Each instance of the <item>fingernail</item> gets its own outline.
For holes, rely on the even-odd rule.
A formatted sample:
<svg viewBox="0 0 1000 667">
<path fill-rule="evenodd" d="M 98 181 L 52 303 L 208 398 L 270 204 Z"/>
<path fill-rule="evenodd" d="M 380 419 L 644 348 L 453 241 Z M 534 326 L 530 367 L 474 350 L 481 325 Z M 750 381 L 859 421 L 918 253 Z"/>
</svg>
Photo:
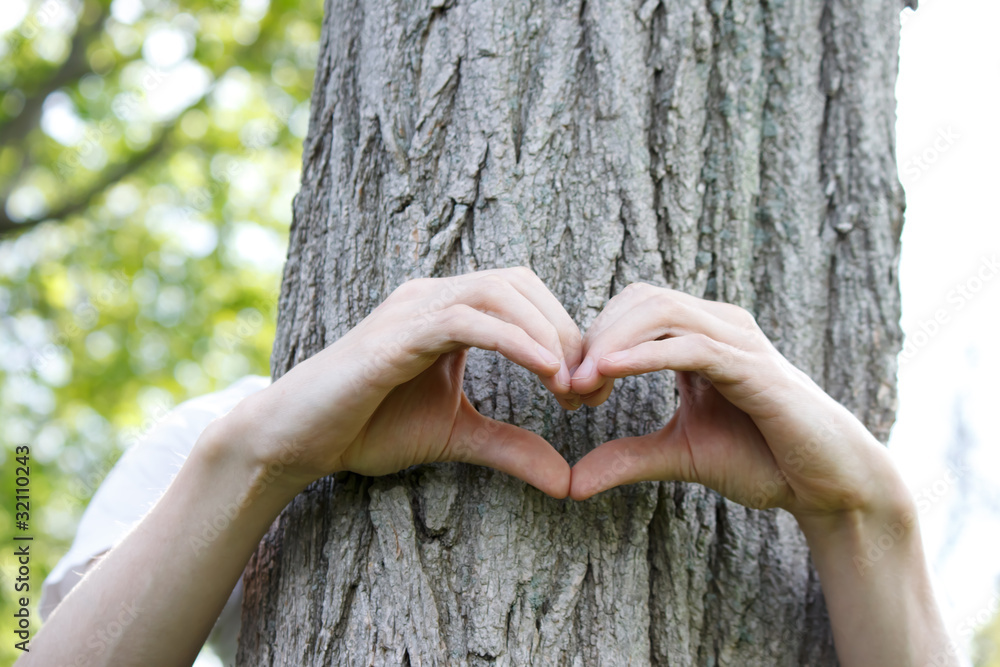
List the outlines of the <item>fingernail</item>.
<svg viewBox="0 0 1000 667">
<path fill-rule="evenodd" d="M 575 399 L 566 399 L 567 404 L 570 405 L 572 410 L 578 409 L 582 404 L 581 400 Z"/>
<path fill-rule="evenodd" d="M 589 358 L 584 360 L 573 375 L 572 379 L 576 380 L 580 380 L 588 378 L 592 375 L 594 368 L 594 363 Z"/>
<path fill-rule="evenodd" d="M 629 356 L 631 350 L 624 350 L 605 355 L 601 358 L 611 363 L 615 363 L 623 360 Z"/>
<path fill-rule="evenodd" d="M 567 388 L 571 387 L 571 380 L 569 372 L 565 362 L 565 360 L 560 360 L 560 368 L 555 377 L 556 381 Z"/>
<path fill-rule="evenodd" d="M 540 344 L 537 347 L 539 355 L 546 364 L 552 365 L 556 364 L 560 364 L 560 360 L 551 352 Z"/>
</svg>

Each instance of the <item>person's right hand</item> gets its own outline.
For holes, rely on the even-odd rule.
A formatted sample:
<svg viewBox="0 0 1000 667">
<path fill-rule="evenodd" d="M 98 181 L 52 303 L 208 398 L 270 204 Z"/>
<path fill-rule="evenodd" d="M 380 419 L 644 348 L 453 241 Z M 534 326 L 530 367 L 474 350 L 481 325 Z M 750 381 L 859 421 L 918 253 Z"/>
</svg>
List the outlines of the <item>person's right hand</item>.
<svg viewBox="0 0 1000 667">
<path fill-rule="evenodd" d="M 537 375 L 565 408 L 579 408 L 579 397 L 571 392 L 569 370 L 580 362 L 581 333 L 559 302 L 529 268 L 511 268 L 437 279 L 418 279 L 405 283 L 344 337 L 291 370 L 266 389 L 246 399 L 214 428 L 231 429 L 217 442 L 244 442 L 245 452 L 264 465 L 280 463 L 283 479 L 299 487 L 338 470 L 375 476 L 434 461 L 461 461 L 495 468 L 517 477 L 555 497 L 563 498 L 569 493 L 570 471 L 568 463 L 542 437 L 515 426 L 488 419 L 475 410 L 461 388 L 468 347 L 494 350 Z"/>
<path fill-rule="evenodd" d="M 584 336 L 584 361 L 573 375 L 573 388 L 589 406 L 600 404 L 608 397 L 616 378 L 668 369 L 676 371 L 681 403 L 670 422 L 654 433 L 607 442 L 587 454 L 572 468 L 572 498 L 580 500 L 617 485 L 644 480 L 680 480 L 704 484 L 733 500 L 754 508 L 781 507 L 802 519 L 836 515 L 851 510 L 884 510 L 890 514 L 912 502 L 885 450 L 860 422 L 775 349 L 748 312 L 734 305 L 705 300 L 673 290 L 638 283 L 629 286 L 609 302 Z"/>
</svg>

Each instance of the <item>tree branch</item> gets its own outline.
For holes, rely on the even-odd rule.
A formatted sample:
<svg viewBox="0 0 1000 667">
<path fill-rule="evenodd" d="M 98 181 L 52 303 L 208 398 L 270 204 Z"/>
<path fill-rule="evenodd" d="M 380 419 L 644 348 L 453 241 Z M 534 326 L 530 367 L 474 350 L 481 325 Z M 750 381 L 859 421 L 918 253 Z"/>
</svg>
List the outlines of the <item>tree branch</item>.
<svg viewBox="0 0 1000 667">
<path fill-rule="evenodd" d="M 6 211 L 6 203 L 9 195 L 16 186 L 17 178 L 13 178 L 0 199 L 0 240 L 33 227 L 43 222 L 59 220 L 85 209 L 95 197 L 117 181 L 140 167 L 163 151 L 169 135 L 177 120 L 189 110 L 204 105 L 209 93 L 218 79 L 230 66 L 229 62 L 240 63 L 248 53 L 261 45 L 259 40 L 256 44 L 238 49 L 224 66 L 212 70 L 213 83 L 203 95 L 176 115 L 173 123 L 164 130 L 156 141 L 124 162 L 108 167 L 88 189 L 73 200 L 42 216 L 18 222 L 11 219 Z M 39 95 L 38 110 L 48 94 L 72 80 L 74 72 L 65 65 L 73 59 L 72 51 L 61 71 L 44 86 L 50 92 Z M 2 146 L 14 123 L 26 117 L 26 110 L 6 125 L 0 126 L 0 146 Z M 104 12 L 101 16 L 89 29 L 101 30 L 108 12 Z M 73 51 L 77 48 L 78 33 L 74 40 Z M 82 42 L 84 50 L 88 40 L 83 37 Z M 33 121 L 38 121 L 37 112 Z M 90 68 L 84 67 L 84 74 Z M 24 134 L 32 128 L 28 127 Z"/>
<path fill-rule="evenodd" d="M 0 126 L 0 146 L 5 146 L 26 136 L 38 123 L 44 102 L 51 93 L 86 74 L 91 69 L 86 57 L 86 49 L 92 40 L 99 37 L 103 30 L 103 24 L 108 15 L 107 9 L 102 9 L 102 13 L 93 23 L 85 27 L 79 27 L 72 41 L 69 55 L 56 72 L 28 97 L 20 113 Z"/>
<path fill-rule="evenodd" d="M 171 126 L 162 133 L 157 140 L 142 151 L 134 154 L 128 160 L 113 165 L 104 171 L 92 185 L 77 197 L 45 215 L 19 222 L 12 220 L 6 212 L 6 207 L 0 208 L 0 237 L 5 236 L 29 229 L 47 220 L 61 220 L 86 208 L 91 204 L 92 200 L 111 185 L 146 164 L 162 152 L 168 142 Z"/>
</svg>

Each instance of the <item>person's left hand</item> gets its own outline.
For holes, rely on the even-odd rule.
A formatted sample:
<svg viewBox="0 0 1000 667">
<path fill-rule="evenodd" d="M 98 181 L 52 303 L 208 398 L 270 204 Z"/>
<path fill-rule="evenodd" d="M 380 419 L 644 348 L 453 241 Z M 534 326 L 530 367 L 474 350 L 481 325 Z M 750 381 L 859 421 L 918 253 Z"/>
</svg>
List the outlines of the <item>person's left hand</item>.
<svg viewBox="0 0 1000 667">
<path fill-rule="evenodd" d="M 280 464 L 281 478 L 296 489 L 333 472 L 350 471 L 369 476 L 385 475 L 418 464 L 439 461 L 459 461 L 492 467 L 518 477 L 555 497 L 565 497 L 569 491 L 570 465 L 543 438 L 527 430 L 484 417 L 471 404 L 462 389 L 468 347 L 494 350 L 537 375 L 564 408 L 579 407 L 579 397 L 572 393 L 568 369 L 580 362 L 580 331 L 559 302 L 530 269 L 512 267 L 446 278 L 412 280 L 402 285 L 350 332 L 319 353 L 297 365 L 268 388 L 248 398 L 220 422 L 220 442 L 238 442 L 249 457 L 265 465 Z"/>
</svg>

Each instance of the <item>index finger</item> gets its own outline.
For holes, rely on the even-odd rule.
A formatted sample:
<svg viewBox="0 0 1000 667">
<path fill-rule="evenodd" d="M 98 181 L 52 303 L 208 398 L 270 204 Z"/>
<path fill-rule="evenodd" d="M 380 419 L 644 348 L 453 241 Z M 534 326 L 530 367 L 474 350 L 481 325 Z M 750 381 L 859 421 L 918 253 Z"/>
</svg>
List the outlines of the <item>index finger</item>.
<svg viewBox="0 0 1000 667">
<path fill-rule="evenodd" d="M 480 273 L 495 273 L 502 276 L 540 311 L 556 328 L 568 368 L 573 368 L 579 363 L 582 352 L 582 336 L 578 326 L 569 315 L 561 303 L 538 276 L 529 268 L 521 266 L 517 267 L 487 270 Z"/>
<path fill-rule="evenodd" d="M 630 349 L 640 344 L 689 335 L 700 335 L 741 350 L 758 343 L 762 335 L 749 313 L 733 305 L 705 300 L 674 290 L 637 283 L 629 286 L 613 299 L 588 331 L 584 341 L 585 358 L 582 367 L 590 371 L 589 375 L 573 378 L 573 389 L 582 394 L 594 391 L 605 384 L 606 376 L 598 372 L 599 360 L 606 355 Z"/>
</svg>

